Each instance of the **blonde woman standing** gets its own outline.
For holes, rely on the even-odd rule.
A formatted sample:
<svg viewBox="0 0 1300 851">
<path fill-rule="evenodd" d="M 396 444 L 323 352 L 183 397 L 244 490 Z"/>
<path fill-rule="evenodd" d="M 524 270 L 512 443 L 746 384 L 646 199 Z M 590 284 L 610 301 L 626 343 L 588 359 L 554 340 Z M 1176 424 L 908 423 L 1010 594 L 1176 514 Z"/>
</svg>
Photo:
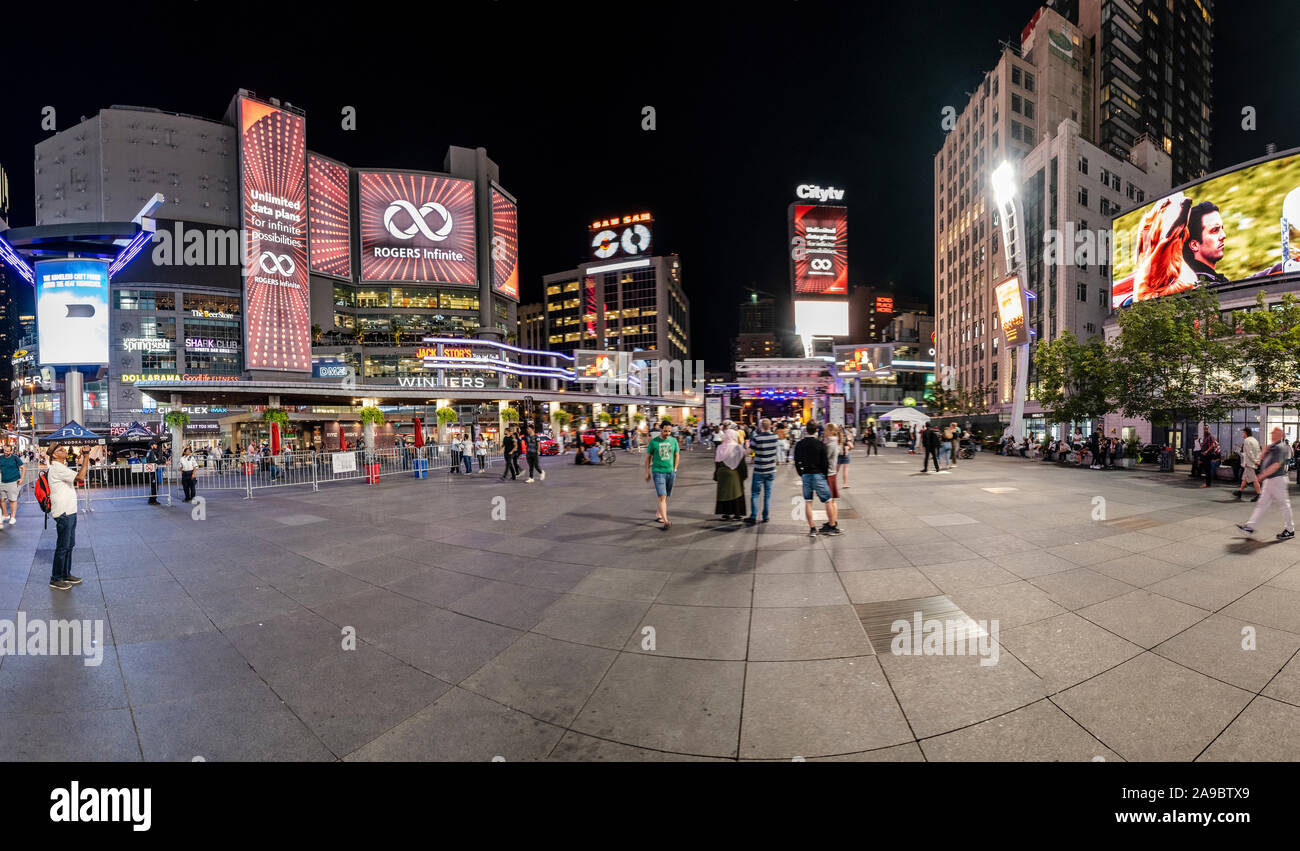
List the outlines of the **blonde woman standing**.
<svg viewBox="0 0 1300 851">
<path fill-rule="evenodd" d="M 823 438 L 826 448 L 828 472 L 827 481 L 830 488 L 832 498 L 838 498 L 839 494 L 838 479 L 838 470 L 842 432 L 839 426 L 833 424 L 826 425 Z"/>
</svg>

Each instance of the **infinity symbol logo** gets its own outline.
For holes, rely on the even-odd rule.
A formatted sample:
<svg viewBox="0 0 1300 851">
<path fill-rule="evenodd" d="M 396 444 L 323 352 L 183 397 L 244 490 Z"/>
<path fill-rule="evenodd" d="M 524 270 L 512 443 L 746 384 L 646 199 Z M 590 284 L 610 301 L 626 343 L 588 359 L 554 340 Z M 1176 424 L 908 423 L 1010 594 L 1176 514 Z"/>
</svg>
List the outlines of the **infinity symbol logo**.
<svg viewBox="0 0 1300 851">
<path fill-rule="evenodd" d="M 436 202 L 427 202 L 417 210 L 413 204 L 405 200 L 396 200 L 389 205 L 385 212 L 383 222 L 390 234 L 399 239 L 412 239 L 418 232 L 431 241 L 443 241 L 451 231 L 453 224 L 452 218 L 444 206 Z M 399 211 L 405 211 L 413 223 L 405 229 L 399 228 L 393 224 L 393 219 Z M 436 231 L 430 230 L 426 218 L 430 212 L 437 212 L 445 223 Z"/>
<path fill-rule="evenodd" d="M 291 255 L 278 255 L 265 250 L 259 258 L 259 266 L 266 273 L 277 273 L 286 277 L 291 277 L 297 269 Z"/>
</svg>

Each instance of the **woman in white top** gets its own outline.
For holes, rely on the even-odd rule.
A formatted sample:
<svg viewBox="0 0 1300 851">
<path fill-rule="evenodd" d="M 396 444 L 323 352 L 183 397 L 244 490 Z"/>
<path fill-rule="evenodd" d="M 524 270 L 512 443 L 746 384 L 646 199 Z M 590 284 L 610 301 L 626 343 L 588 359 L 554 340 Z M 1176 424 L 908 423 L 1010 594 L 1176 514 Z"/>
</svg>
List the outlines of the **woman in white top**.
<svg viewBox="0 0 1300 851">
<path fill-rule="evenodd" d="M 55 445 L 50 452 L 51 461 L 47 473 L 50 486 L 51 517 L 55 520 L 57 531 L 57 541 L 54 553 L 50 587 L 65 591 L 82 582 L 81 578 L 72 575 L 70 571 L 72 550 L 75 546 L 75 531 L 77 520 L 77 499 L 75 484 L 84 480 L 90 461 L 89 453 L 83 454 L 79 468 L 75 472 L 66 465 L 69 451 L 66 445 Z"/>
<path fill-rule="evenodd" d="M 195 480 L 197 464 L 197 459 L 193 456 L 191 447 L 187 445 L 184 449 L 179 461 L 179 465 L 184 496 L 183 502 L 189 503 L 194 499 L 196 484 Z"/>
<path fill-rule="evenodd" d="M 485 470 L 487 451 L 488 447 L 486 437 L 481 434 L 475 442 L 475 452 L 477 456 L 479 473 Z"/>
</svg>

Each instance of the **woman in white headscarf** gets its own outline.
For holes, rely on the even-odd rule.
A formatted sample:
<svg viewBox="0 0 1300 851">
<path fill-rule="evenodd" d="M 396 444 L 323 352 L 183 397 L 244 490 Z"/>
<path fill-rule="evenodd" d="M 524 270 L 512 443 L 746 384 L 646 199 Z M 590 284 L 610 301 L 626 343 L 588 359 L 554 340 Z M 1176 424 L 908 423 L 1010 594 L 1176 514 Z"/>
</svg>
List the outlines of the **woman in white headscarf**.
<svg viewBox="0 0 1300 851">
<path fill-rule="evenodd" d="M 715 479 L 717 486 L 715 513 L 720 514 L 723 520 L 741 520 L 746 512 L 744 492 L 744 481 L 747 475 L 747 469 L 745 463 L 745 450 L 739 442 L 737 432 L 732 429 L 726 429 L 715 453 Z"/>
</svg>

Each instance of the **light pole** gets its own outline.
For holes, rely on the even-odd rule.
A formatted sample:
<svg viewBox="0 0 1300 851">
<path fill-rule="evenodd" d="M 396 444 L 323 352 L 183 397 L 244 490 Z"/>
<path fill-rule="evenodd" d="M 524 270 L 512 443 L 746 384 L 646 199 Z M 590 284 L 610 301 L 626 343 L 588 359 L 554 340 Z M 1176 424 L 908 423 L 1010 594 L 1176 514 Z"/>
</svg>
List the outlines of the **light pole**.
<svg viewBox="0 0 1300 851">
<path fill-rule="evenodd" d="M 1018 298 L 1020 311 L 1025 320 L 1023 342 L 1016 348 L 1015 387 L 1011 422 L 1009 428 L 1014 438 L 1019 439 L 1023 431 L 1024 405 L 1027 392 L 1027 382 L 1030 333 L 1027 320 L 1026 296 L 1032 297 L 1025 288 L 1024 263 L 1020 221 L 1020 207 L 1017 200 L 1017 181 L 1014 167 L 1010 161 L 1003 161 L 989 176 L 999 214 L 1003 239 L 1004 257 L 1007 275 L 1019 277 Z M 1006 323 L 1004 318 L 1002 331 L 1006 342 Z"/>
</svg>

